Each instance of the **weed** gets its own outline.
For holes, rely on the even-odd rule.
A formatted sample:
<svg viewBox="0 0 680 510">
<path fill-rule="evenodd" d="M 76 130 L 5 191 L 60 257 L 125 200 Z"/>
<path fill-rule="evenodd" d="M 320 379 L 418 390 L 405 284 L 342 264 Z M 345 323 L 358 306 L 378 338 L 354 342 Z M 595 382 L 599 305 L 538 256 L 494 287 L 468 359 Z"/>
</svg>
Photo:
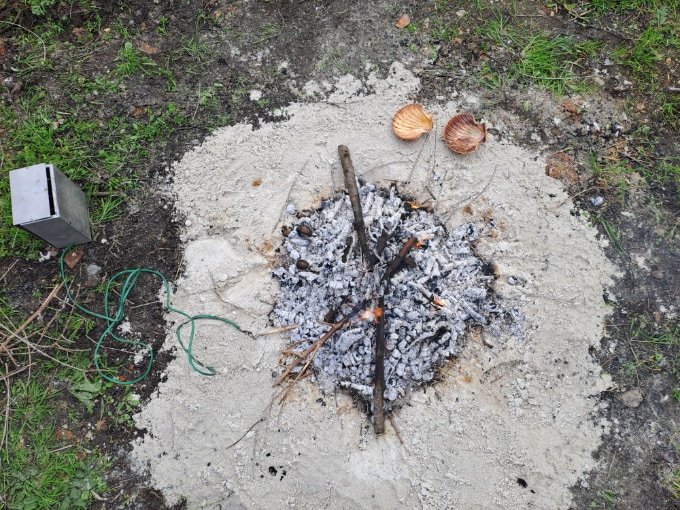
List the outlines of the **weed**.
<svg viewBox="0 0 680 510">
<path fill-rule="evenodd" d="M 591 158 L 591 167 L 594 177 L 604 182 L 609 187 L 615 191 L 615 195 L 620 201 L 624 200 L 626 195 L 630 188 L 629 176 L 633 173 L 633 169 L 628 165 L 621 161 L 611 162 L 604 164 L 598 163 L 595 159 Z"/>
<path fill-rule="evenodd" d="M 602 490 L 597 493 L 597 499 L 593 500 L 588 506 L 588 510 L 599 510 L 612 509 L 616 508 L 616 502 L 618 497 L 617 493 L 612 490 L 608 489 L 606 490 Z"/>
<path fill-rule="evenodd" d="M 274 23 L 268 23 L 261 29 L 258 39 L 252 44 L 259 44 L 263 42 L 274 38 L 279 36 L 281 32 L 281 27 Z"/>
<path fill-rule="evenodd" d="M 502 75 L 493 71 L 487 63 L 483 63 L 480 69 L 480 73 L 481 75 L 480 79 L 482 83 L 487 87 L 491 89 L 501 89 L 505 85 L 507 80 L 505 75 Z"/>
<path fill-rule="evenodd" d="M 447 24 L 442 18 L 438 17 L 433 21 L 433 25 L 430 32 L 431 37 L 436 41 L 445 42 L 451 42 L 455 39 L 458 34 L 458 29 L 453 23 Z"/>
<path fill-rule="evenodd" d="M 419 29 L 419 28 L 418 24 L 411 22 L 405 28 L 407 32 L 411 34 L 415 34 L 418 33 Z"/>
<path fill-rule="evenodd" d="M 203 43 L 200 42 L 197 37 L 193 36 L 186 41 L 183 47 L 183 52 L 190 56 L 192 58 L 197 61 L 202 61 L 208 53 L 209 51 L 208 47 Z"/>
<path fill-rule="evenodd" d="M 51 7 L 57 3 L 57 0 L 26 0 L 30 7 L 33 14 L 38 16 L 42 16 L 46 14 L 47 8 Z"/>
<path fill-rule="evenodd" d="M 620 252 L 622 251 L 621 239 L 622 241 L 622 234 L 619 228 L 601 215 L 592 215 L 595 222 L 599 224 L 607 237 L 611 242 L 613 247 Z"/>
<path fill-rule="evenodd" d="M 100 201 L 98 211 L 92 216 L 91 221 L 93 226 L 97 227 L 113 220 L 119 217 L 121 213 L 121 207 L 125 201 L 124 197 L 107 196 Z"/>
<path fill-rule="evenodd" d="M 143 72 L 149 74 L 157 74 L 156 63 L 151 59 L 140 54 L 133 46 L 132 41 L 125 41 L 118 55 L 118 63 L 114 69 L 114 73 L 121 78 L 129 77 L 139 72 Z"/>
<path fill-rule="evenodd" d="M 161 15 L 158 20 L 157 33 L 160 35 L 166 35 L 169 21 L 168 16 L 167 18 L 165 15 Z"/>
<path fill-rule="evenodd" d="M 501 13 L 497 12 L 494 18 L 476 29 L 477 34 L 499 46 L 507 46 L 512 44 L 519 40 L 520 36 L 519 32 L 510 26 L 510 20 Z"/>
</svg>

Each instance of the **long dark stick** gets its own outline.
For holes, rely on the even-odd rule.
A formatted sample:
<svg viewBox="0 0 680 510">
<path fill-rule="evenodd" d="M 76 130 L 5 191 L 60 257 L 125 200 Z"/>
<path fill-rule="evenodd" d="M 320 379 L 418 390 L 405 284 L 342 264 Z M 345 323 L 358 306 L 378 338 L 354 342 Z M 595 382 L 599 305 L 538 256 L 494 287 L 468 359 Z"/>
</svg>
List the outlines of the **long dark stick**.
<svg viewBox="0 0 680 510">
<path fill-rule="evenodd" d="M 354 227 L 357 233 L 359 243 L 364 261 L 372 268 L 375 264 L 375 258 L 368 248 L 367 240 L 362 208 L 356 180 L 355 172 L 348 147 L 344 145 L 339 145 L 338 152 L 343 172 L 345 184 L 350 198 L 354 219 Z"/>
<path fill-rule="evenodd" d="M 376 329 L 375 356 L 375 371 L 374 394 L 374 407 L 375 429 L 376 434 L 383 434 L 385 430 L 384 401 L 385 380 L 384 373 L 385 337 L 385 333 L 384 296 L 381 296 L 378 301 L 378 321 Z"/>
</svg>

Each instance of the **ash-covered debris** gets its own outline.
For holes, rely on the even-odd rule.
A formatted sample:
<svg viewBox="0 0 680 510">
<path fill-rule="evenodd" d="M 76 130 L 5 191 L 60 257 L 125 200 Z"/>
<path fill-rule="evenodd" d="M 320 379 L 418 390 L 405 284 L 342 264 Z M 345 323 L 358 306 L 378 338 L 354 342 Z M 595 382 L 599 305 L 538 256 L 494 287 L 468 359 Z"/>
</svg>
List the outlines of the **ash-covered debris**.
<svg viewBox="0 0 680 510">
<path fill-rule="evenodd" d="M 498 334 L 504 322 L 510 322 L 512 333 L 521 335 L 521 315 L 515 310 L 505 310 L 493 297 L 490 287 L 494 277 L 485 272 L 485 264 L 474 252 L 472 244 L 480 234 L 472 224 L 465 224 L 449 232 L 434 214 L 400 197 L 395 188 L 384 190 L 367 183 L 359 189 L 371 249 L 376 251 L 379 261 L 372 272 L 362 260 L 353 225 L 353 217 L 349 197 L 344 193 L 324 201 L 319 210 L 298 220 L 284 241 L 288 263 L 273 272 L 282 285 L 271 319 L 278 327 L 298 323 L 298 328 L 292 331 L 290 349 L 302 353 L 329 330 L 329 324 L 353 314 L 348 326 L 334 334 L 317 352 L 312 364 L 317 380 L 326 392 L 345 387 L 370 403 L 373 393 L 375 317 L 378 294 L 385 291 L 385 407 L 388 411 L 412 388 L 432 381 L 441 363 L 460 352 L 465 341 L 467 324 L 478 324 Z M 421 240 L 386 287 L 382 280 L 386 267 L 395 257 L 406 240 L 414 236 Z"/>
</svg>

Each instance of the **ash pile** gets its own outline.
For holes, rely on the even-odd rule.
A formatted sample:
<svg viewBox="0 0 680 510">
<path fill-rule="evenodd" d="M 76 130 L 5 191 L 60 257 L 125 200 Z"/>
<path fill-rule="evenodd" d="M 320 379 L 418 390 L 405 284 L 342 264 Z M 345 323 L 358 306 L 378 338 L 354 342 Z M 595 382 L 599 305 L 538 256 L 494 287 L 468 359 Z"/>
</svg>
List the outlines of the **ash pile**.
<svg viewBox="0 0 680 510">
<path fill-rule="evenodd" d="M 292 377 L 310 367 L 323 391 L 349 390 L 370 405 L 374 394 L 376 329 L 380 319 L 384 320 L 384 409 L 389 412 L 413 389 L 433 381 L 442 363 L 460 353 L 471 325 L 498 328 L 502 322 L 521 320 L 515 310 L 503 310 L 490 288 L 494 278 L 485 263 L 475 254 L 473 244 L 480 234 L 475 225 L 465 224 L 448 231 L 431 209 L 421 207 L 399 195 L 395 188 L 381 189 L 372 184 L 364 184 L 359 189 L 369 248 L 375 258 L 371 264 L 363 260 L 355 229 L 349 195 L 341 193 L 323 202 L 317 211 L 297 219 L 285 238 L 285 264 L 273 271 L 281 289 L 270 318 L 276 326 L 295 326 L 284 354 L 295 361 L 283 374 Z M 378 307 L 381 298 L 385 306 Z"/>
</svg>

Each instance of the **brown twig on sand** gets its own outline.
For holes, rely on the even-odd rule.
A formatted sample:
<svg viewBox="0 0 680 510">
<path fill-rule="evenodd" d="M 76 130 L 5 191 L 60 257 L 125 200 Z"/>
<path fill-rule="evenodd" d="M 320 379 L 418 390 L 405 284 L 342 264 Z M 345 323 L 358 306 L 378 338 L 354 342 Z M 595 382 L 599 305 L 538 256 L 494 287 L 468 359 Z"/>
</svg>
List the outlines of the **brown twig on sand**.
<svg viewBox="0 0 680 510">
<path fill-rule="evenodd" d="M 383 434 L 385 430 L 384 399 L 385 380 L 384 369 L 385 341 L 384 296 L 380 296 L 376 313 L 377 323 L 375 341 L 375 361 L 374 402 L 374 406 L 375 430 L 376 434 Z"/>
<path fill-rule="evenodd" d="M 339 145 L 338 152 L 343 172 L 345 184 L 349 195 L 354 217 L 354 227 L 357 233 L 359 244 L 362 252 L 362 256 L 371 269 L 375 264 L 375 257 L 373 253 L 369 251 L 368 246 L 362 208 L 358 189 L 357 185 L 355 172 L 348 147 L 344 145 Z"/>
<path fill-rule="evenodd" d="M 388 418 L 390 422 L 401 445 L 404 445 L 404 441 L 399 427 L 397 425 L 396 420 L 393 414 L 391 414 Z"/>
</svg>

